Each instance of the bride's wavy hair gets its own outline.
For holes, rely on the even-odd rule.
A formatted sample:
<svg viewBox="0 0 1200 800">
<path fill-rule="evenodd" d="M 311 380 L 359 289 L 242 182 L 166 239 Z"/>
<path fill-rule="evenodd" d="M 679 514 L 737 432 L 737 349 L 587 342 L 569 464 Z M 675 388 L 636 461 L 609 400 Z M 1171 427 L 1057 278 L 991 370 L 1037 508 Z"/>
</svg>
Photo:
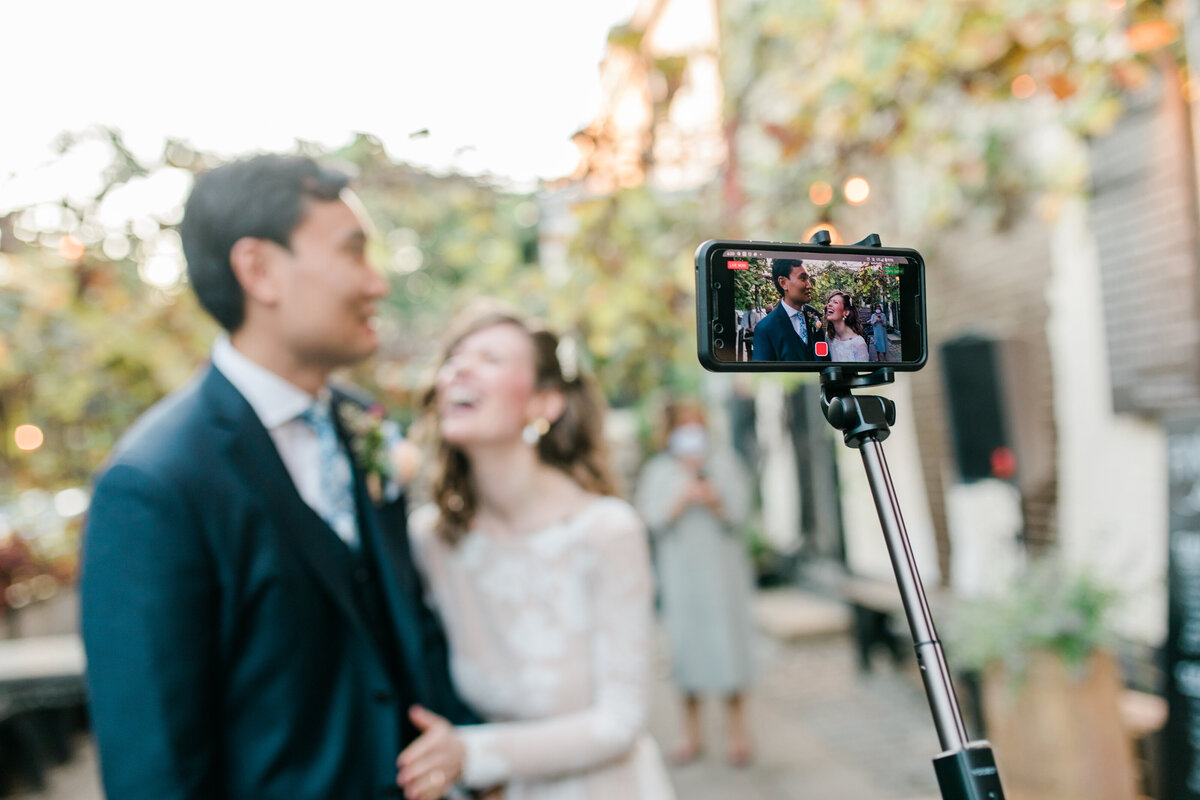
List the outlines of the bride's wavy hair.
<svg viewBox="0 0 1200 800">
<path fill-rule="evenodd" d="M 565 398 L 564 410 L 536 443 L 537 454 L 542 462 L 567 474 L 587 491 L 602 495 L 616 495 L 615 484 L 611 475 L 603 432 L 606 403 L 594 380 L 581 371 L 571 349 L 567 354 L 556 335 L 512 310 L 489 308 L 476 313 L 451 330 L 438 363 L 438 371 L 448 361 L 459 343 L 472 334 L 499 325 L 512 325 L 527 334 L 534 348 L 534 392 L 559 391 Z M 423 437 L 433 451 L 433 465 L 430 495 L 440 512 L 435 532 L 453 545 L 465 535 L 477 511 L 478 498 L 466 453 L 442 439 L 437 415 L 435 370 L 420 395 L 421 427 Z"/>
</svg>

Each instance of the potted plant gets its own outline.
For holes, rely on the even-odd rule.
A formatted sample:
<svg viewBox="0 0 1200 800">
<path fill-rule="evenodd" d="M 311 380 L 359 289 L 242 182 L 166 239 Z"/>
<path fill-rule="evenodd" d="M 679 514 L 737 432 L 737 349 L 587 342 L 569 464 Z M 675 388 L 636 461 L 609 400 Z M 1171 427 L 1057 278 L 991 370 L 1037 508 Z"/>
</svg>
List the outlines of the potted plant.
<svg viewBox="0 0 1200 800">
<path fill-rule="evenodd" d="M 1137 782 L 1132 745 L 1119 717 L 1119 699 L 1123 684 L 1107 619 L 1119 596 L 1086 573 L 1068 571 L 1051 559 L 1033 566 L 997 598 L 964 602 L 949 621 L 947 646 L 955 667 L 975 670 L 981 677 L 981 709 L 987 737 L 992 743 L 1008 797 L 1019 800 L 1133 800 Z"/>
</svg>

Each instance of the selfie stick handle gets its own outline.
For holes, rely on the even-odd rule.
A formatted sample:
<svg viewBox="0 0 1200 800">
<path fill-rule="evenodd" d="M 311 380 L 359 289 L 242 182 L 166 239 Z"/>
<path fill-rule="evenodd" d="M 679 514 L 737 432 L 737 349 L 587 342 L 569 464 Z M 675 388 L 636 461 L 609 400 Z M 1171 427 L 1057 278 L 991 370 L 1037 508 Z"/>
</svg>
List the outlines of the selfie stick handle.
<svg viewBox="0 0 1200 800">
<path fill-rule="evenodd" d="M 943 800 L 1003 800 L 1003 793 L 990 743 L 969 741 L 947 664 L 926 597 L 882 445 L 896 419 L 895 404 L 888 398 L 873 395 L 855 396 L 851 389 L 893 383 L 895 370 L 885 367 L 866 373 L 844 367 L 831 367 L 821 372 L 822 410 L 832 426 L 842 432 L 845 445 L 860 451 L 915 646 L 917 660 L 942 751 L 933 761 Z M 829 244 L 828 233 L 819 230 L 812 243 Z M 873 233 L 859 245 L 880 246 L 879 237 Z"/>
</svg>

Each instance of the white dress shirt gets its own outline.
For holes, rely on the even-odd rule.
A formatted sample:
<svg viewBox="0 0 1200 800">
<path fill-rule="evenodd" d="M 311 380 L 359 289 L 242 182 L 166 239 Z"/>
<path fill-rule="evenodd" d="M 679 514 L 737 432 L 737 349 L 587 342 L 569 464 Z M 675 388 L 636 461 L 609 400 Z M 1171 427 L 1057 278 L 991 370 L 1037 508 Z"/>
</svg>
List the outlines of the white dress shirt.
<svg viewBox="0 0 1200 800">
<path fill-rule="evenodd" d="M 246 399 L 268 432 L 301 498 L 320 516 L 327 517 L 329 510 L 321 489 L 321 460 L 319 438 L 314 428 L 299 416 L 316 401 L 329 405 L 331 392 L 323 387 L 317 398 L 248 358 L 236 349 L 226 336 L 222 336 L 213 344 L 212 363 Z"/>
<path fill-rule="evenodd" d="M 808 344 L 808 332 L 806 322 L 801 310 L 791 307 L 786 301 L 780 300 L 787 313 L 794 329 L 805 344 Z"/>
</svg>

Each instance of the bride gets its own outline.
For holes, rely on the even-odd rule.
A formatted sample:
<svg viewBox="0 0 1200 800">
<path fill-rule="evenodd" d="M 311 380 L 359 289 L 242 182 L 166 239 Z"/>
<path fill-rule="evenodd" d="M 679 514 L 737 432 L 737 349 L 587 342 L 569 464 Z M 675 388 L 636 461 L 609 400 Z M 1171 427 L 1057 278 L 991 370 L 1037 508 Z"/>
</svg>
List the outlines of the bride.
<svg viewBox="0 0 1200 800">
<path fill-rule="evenodd" d="M 436 800 L 455 782 L 476 791 L 503 785 L 508 800 L 567 798 L 658 800 L 674 797 L 662 759 L 646 728 L 652 649 L 652 584 L 646 530 L 632 507 L 614 496 L 602 445 L 603 401 L 567 357 L 560 365 L 558 339 L 513 315 L 493 312 L 472 321 L 451 340 L 423 409 L 434 423 L 437 452 L 431 504 L 415 512 L 410 528 L 414 553 L 450 642 L 453 675 L 461 695 L 488 723 L 458 728 L 418 706 L 410 713 L 423 734 L 398 758 L 398 782 L 410 800 Z"/>
</svg>

